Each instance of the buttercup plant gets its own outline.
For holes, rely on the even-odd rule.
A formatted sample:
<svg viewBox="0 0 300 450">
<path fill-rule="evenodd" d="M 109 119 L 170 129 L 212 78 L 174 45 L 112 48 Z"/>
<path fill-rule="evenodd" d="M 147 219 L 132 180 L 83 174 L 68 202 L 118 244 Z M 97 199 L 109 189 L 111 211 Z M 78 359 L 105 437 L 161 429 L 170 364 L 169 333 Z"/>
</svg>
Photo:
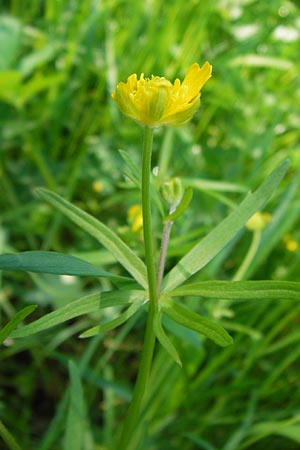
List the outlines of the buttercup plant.
<svg viewBox="0 0 300 450">
<path fill-rule="evenodd" d="M 141 359 L 130 405 L 120 434 L 117 438 L 114 449 L 122 450 L 138 448 L 133 438 L 138 427 L 139 417 L 150 374 L 156 339 L 176 363 L 181 365 L 180 355 L 163 327 L 164 314 L 173 321 L 202 335 L 223 347 L 231 344 L 232 338 L 223 327 L 206 317 L 201 316 L 178 302 L 178 298 L 188 296 L 229 300 L 276 299 L 300 299 L 300 283 L 275 281 L 206 281 L 190 283 L 186 281 L 210 262 L 239 232 L 256 212 L 262 209 L 283 178 L 288 168 L 287 160 L 280 164 L 254 193 L 249 193 L 241 203 L 219 224 L 182 257 L 165 277 L 164 272 L 169 238 L 172 224 L 187 208 L 192 196 L 191 189 L 183 190 L 179 177 L 172 179 L 163 185 L 162 194 L 168 206 L 164 219 L 160 255 L 156 255 L 152 219 L 152 206 L 160 195 L 151 185 L 151 163 L 153 136 L 153 129 L 162 126 L 180 126 L 191 119 L 199 106 L 201 89 L 211 76 L 212 67 L 207 61 L 201 68 L 195 62 L 189 69 L 182 83 L 177 78 L 174 83 L 162 77 L 145 78 L 143 73 L 138 80 L 136 73 L 129 76 L 126 83 L 120 82 L 111 96 L 122 112 L 142 126 L 144 132 L 141 181 L 136 183 L 141 189 L 143 238 L 145 262 L 137 255 L 106 225 L 51 191 L 41 188 L 36 190 L 37 194 L 102 244 L 128 272 L 132 278 L 117 276 L 101 269 L 81 259 L 60 253 L 35 251 L 0 256 L 0 269 L 8 269 L 82 276 L 109 277 L 118 287 L 110 292 L 98 292 L 79 299 L 50 313 L 23 327 L 14 329 L 36 307 L 32 306 L 23 309 L 1 332 L 2 341 L 8 336 L 15 338 L 25 337 L 84 314 L 113 306 L 120 306 L 125 308 L 116 318 L 86 330 L 79 337 L 86 338 L 115 328 L 125 322 L 141 309 L 147 309 L 147 319 Z"/>
</svg>

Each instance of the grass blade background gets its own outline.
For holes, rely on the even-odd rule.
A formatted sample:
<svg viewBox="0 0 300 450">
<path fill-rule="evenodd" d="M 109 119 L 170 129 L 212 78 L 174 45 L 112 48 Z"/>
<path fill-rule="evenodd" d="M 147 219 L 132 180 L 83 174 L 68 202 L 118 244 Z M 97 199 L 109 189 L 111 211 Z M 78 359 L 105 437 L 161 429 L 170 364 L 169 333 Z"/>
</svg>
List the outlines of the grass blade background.
<svg viewBox="0 0 300 450">
<path fill-rule="evenodd" d="M 72 360 L 69 363 L 70 389 L 70 397 L 64 442 L 64 450 L 84 450 L 84 436 L 86 428 L 86 414 L 83 393 L 79 371 L 76 365 Z"/>
<path fill-rule="evenodd" d="M 34 311 L 37 307 L 37 305 L 31 305 L 24 308 L 15 315 L 0 331 L 0 346 L 6 338 L 7 338 L 20 322 L 21 322 Z"/>
</svg>

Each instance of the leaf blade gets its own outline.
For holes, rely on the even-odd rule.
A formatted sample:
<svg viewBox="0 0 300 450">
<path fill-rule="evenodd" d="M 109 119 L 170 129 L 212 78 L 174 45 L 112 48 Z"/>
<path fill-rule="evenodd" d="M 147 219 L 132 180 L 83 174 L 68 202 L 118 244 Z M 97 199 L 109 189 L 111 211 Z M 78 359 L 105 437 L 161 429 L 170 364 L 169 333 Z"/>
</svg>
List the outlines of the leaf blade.
<svg viewBox="0 0 300 450">
<path fill-rule="evenodd" d="M 136 313 L 141 306 L 141 302 L 136 301 L 136 302 L 132 304 L 129 308 L 114 319 L 89 329 L 80 334 L 79 338 L 85 338 L 92 337 L 98 334 L 107 332 L 121 325 L 125 322 Z"/>
<path fill-rule="evenodd" d="M 64 449 L 67 450 L 71 449 L 74 450 L 82 450 L 83 448 L 85 427 L 86 423 L 86 413 L 85 409 L 83 391 L 79 371 L 76 365 L 73 361 L 69 361 L 70 390 L 70 396 L 69 407 L 67 417 L 65 434 L 64 439 Z"/>
<path fill-rule="evenodd" d="M 254 193 L 249 193 L 238 207 L 187 253 L 167 275 L 164 280 L 162 292 L 166 293 L 175 288 L 206 265 L 219 252 L 224 248 L 246 223 L 253 214 L 264 206 L 282 179 L 287 170 L 289 165 L 288 161 L 284 161 L 281 165 L 278 166 Z"/>
<path fill-rule="evenodd" d="M 37 305 L 30 305 L 17 312 L 17 313 L 0 331 L 0 346 L 4 341 L 11 333 L 21 321 L 22 321 L 34 311 L 37 307 Z"/>
<path fill-rule="evenodd" d="M 231 336 L 227 332 L 224 328 L 207 318 L 202 316 L 179 305 L 169 299 L 167 303 L 162 306 L 163 311 L 173 320 L 181 325 L 191 329 L 196 332 L 205 336 L 220 346 L 224 347 L 232 344 L 233 340 Z"/>
<path fill-rule="evenodd" d="M 111 292 L 97 293 L 86 296 L 72 302 L 58 309 L 47 314 L 33 322 L 17 330 L 13 331 L 9 336 L 15 338 L 25 337 L 43 331 L 72 319 L 98 310 L 99 309 L 106 308 L 112 306 L 125 305 L 135 301 L 143 296 L 143 291 L 113 291 Z"/>
<path fill-rule="evenodd" d="M 218 298 L 226 300 L 240 300 L 263 299 L 289 299 L 300 300 L 300 282 L 276 281 L 263 280 L 255 281 L 217 281 L 206 281 L 184 285 L 170 292 L 170 295 L 175 296 L 200 296 L 208 298 Z"/>
<path fill-rule="evenodd" d="M 181 367 L 182 367 L 182 363 L 178 353 L 175 347 L 168 336 L 167 335 L 164 330 L 161 323 L 161 312 L 157 312 L 155 315 L 154 322 L 153 327 L 154 325 L 154 332 L 158 340 L 162 346 L 173 360 L 176 363 Z"/>
<path fill-rule="evenodd" d="M 146 267 L 142 260 L 108 227 L 98 220 L 53 192 L 43 188 L 39 188 L 35 190 L 39 196 L 57 209 L 77 225 L 96 239 L 113 254 L 113 255 L 136 280 L 139 284 L 145 288 L 147 287 L 147 278 Z"/>
<path fill-rule="evenodd" d="M 105 271 L 77 257 L 56 252 L 40 251 L 28 251 L 26 252 L 11 254 L 4 254 L 0 255 L 0 270 L 7 270 L 26 271 L 40 273 L 45 273 L 61 275 L 82 276 L 92 276 L 113 278 L 119 280 L 130 280 L 127 278 L 118 276 Z"/>
</svg>

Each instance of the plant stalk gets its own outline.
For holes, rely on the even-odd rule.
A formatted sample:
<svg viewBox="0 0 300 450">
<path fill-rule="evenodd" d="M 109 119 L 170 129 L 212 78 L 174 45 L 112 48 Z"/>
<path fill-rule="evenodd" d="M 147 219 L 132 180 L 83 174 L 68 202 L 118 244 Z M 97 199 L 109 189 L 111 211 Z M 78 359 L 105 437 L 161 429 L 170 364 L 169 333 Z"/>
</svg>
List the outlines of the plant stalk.
<svg viewBox="0 0 300 450">
<path fill-rule="evenodd" d="M 130 444 L 131 439 L 137 424 L 143 399 L 146 391 L 151 367 L 155 343 L 155 337 L 153 325 L 157 304 L 157 295 L 156 270 L 154 258 L 153 237 L 151 214 L 150 183 L 152 146 L 153 142 L 153 131 L 150 127 L 145 127 L 144 132 L 143 157 L 142 166 L 142 203 L 143 225 L 145 256 L 147 271 L 149 295 L 147 322 L 139 370 L 134 388 L 131 402 L 124 422 L 121 437 L 117 449 L 126 450 Z"/>
</svg>

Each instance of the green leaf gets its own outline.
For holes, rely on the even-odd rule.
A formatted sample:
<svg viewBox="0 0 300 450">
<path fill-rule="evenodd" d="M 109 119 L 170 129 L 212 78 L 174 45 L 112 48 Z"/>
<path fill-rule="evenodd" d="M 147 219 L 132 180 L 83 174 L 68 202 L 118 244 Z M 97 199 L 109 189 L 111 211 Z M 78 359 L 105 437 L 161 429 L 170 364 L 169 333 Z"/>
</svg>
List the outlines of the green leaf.
<svg viewBox="0 0 300 450">
<path fill-rule="evenodd" d="M 17 313 L 0 331 L 0 346 L 4 341 L 16 327 L 16 326 L 35 310 L 37 307 L 37 305 L 31 305 L 24 308 Z"/>
<path fill-rule="evenodd" d="M 51 191 L 41 188 L 36 190 L 38 195 L 65 215 L 82 229 L 88 233 L 96 239 L 113 254 L 113 255 L 137 281 L 141 285 L 145 288 L 147 287 L 147 278 L 146 267 L 142 260 L 108 227 L 98 220 Z"/>
<path fill-rule="evenodd" d="M 82 333 L 79 337 L 81 338 L 85 338 L 95 336 L 95 335 L 109 331 L 119 326 L 125 322 L 137 312 L 137 311 L 141 306 L 143 299 L 141 296 L 140 301 L 136 300 L 130 307 L 116 318 L 100 325 L 91 328 Z"/>
<path fill-rule="evenodd" d="M 95 266 L 77 257 L 60 253 L 43 251 L 29 251 L 21 253 L 0 255 L 0 270 L 7 270 L 26 271 L 42 273 L 71 275 L 78 276 L 86 276 L 107 277 L 122 280 L 130 280 L 127 278 L 118 276 L 102 270 Z"/>
<path fill-rule="evenodd" d="M 257 281 L 236 281 L 232 282 L 226 281 L 205 281 L 184 285 L 170 292 L 170 295 L 175 296 L 199 296 L 209 298 L 217 298 L 227 300 L 252 300 L 275 299 L 287 299 L 300 300 L 300 282 L 276 281 L 270 281 L 261 280 Z"/>
<path fill-rule="evenodd" d="M 261 55 L 251 54 L 245 54 L 247 55 L 237 56 L 231 60 L 230 65 L 235 66 L 240 66 L 244 67 L 248 66 L 253 67 L 263 67 L 286 71 L 291 69 L 295 69 L 294 63 L 287 59 Z"/>
<path fill-rule="evenodd" d="M 289 165 L 288 161 L 284 161 L 280 166 L 276 168 L 258 189 L 253 193 L 249 193 L 239 206 L 186 254 L 169 273 L 164 279 L 162 292 L 168 292 L 181 284 L 192 275 L 197 272 L 213 259 L 234 237 L 246 223 L 253 214 L 262 208 L 271 196 L 282 179 L 287 170 Z"/>
<path fill-rule="evenodd" d="M 247 188 L 245 186 L 237 184 L 227 182 L 223 182 L 212 180 L 188 178 L 181 178 L 185 186 L 190 186 L 195 189 L 202 191 L 207 191 L 230 192 L 234 192 L 243 193 L 247 192 Z"/>
<path fill-rule="evenodd" d="M 186 308 L 179 305 L 169 299 L 162 304 L 162 309 L 172 320 L 207 337 L 222 347 L 230 345 L 233 341 L 231 337 L 224 328 L 212 321 L 191 311 Z"/>
<path fill-rule="evenodd" d="M 158 340 L 162 346 L 176 363 L 181 367 L 182 367 L 182 363 L 176 349 L 162 327 L 161 320 L 162 315 L 160 311 L 157 311 L 154 318 L 154 332 Z"/>
<path fill-rule="evenodd" d="M 192 187 L 188 187 L 185 191 L 182 199 L 174 212 L 166 217 L 164 221 L 173 221 L 182 215 L 189 205 L 192 199 L 193 193 Z"/>
<path fill-rule="evenodd" d="M 79 299 L 68 304 L 58 309 L 19 329 L 12 332 L 10 336 L 15 338 L 25 337 L 45 330 L 79 316 L 100 310 L 101 309 L 113 306 L 125 305 L 134 302 L 144 296 L 144 291 L 110 291 L 112 292 L 107 292 L 92 294 Z"/>
<path fill-rule="evenodd" d="M 259 422 L 253 425 L 249 434 L 249 438 L 244 443 L 250 445 L 263 439 L 269 436 L 275 435 L 284 437 L 290 439 L 300 445 L 300 434 L 299 427 L 300 421 L 298 415 L 289 419 L 280 421 Z"/>
<path fill-rule="evenodd" d="M 7 450 L 21 450 L 23 449 L 19 446 L 14 437 L 10 432 L 5 426 L 3 422 L 0 419 L 0 436 L 5 444 L 7 444 Z"/>
<path fill-rule="evenodd" d="M 83 393 L 79 371 L 77 367 L 73 361 L 69 361 L 70 390 L 70 400 L 67 418 L 64 440 L 64 450 L 83 450 L 85 427 L 86 429 L 86 416 Z"/>
<path fill-rule="evenodd" d="M 22 31 L 20 22 L 14 18 L 7 15 L 1 15 L 0 20 L 0 46 L 1 50 L 0 55 L 0 71 L 4 70 L 8 70 L 14 66 L 14 64 L 17 60 L 20 49 L 21 43 L 21 35 Z"/>
</svg>

